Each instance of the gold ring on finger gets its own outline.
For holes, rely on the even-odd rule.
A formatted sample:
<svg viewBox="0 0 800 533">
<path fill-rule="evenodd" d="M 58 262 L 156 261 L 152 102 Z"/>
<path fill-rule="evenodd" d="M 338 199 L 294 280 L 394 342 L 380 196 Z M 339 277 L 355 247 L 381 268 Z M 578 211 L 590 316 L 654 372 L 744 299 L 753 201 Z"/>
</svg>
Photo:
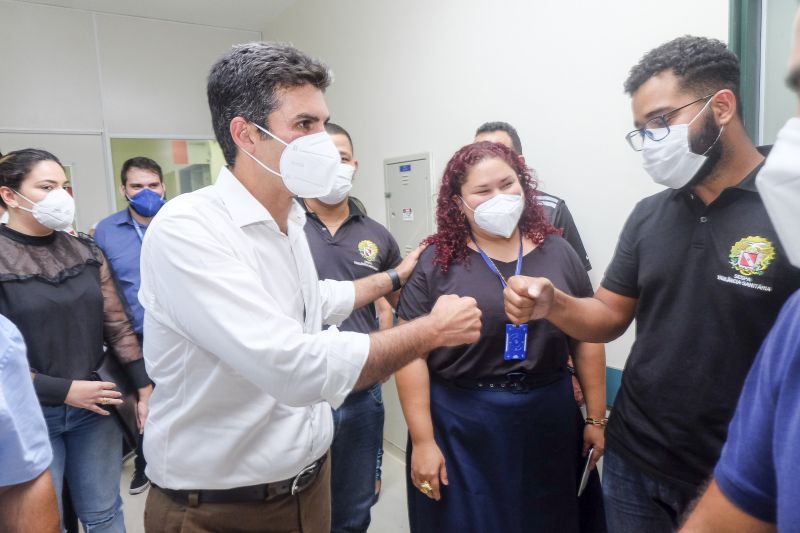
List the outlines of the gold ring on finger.
<svg viewBox="0 0 800 533">
<path fill-rule="evenodd" d="M 428 494 L 433 491 L 432 487 L 428 481 L 424 481 L 420 484 L 419 488 L 422 493 L 427 495 Z"/>
</svg>

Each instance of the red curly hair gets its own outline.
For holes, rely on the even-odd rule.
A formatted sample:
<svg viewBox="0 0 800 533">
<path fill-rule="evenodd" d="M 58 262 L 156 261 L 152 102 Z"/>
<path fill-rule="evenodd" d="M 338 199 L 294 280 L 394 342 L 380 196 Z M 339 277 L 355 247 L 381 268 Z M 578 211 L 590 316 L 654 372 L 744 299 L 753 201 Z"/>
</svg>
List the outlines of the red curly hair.
<svg viewBox="0 0 800 533">
<path fill-rule="evenodd" d="M 516 173 L 522 186 L 525 206 L 518 224 L 522 233 L 538 245 L 542 243 L 548 234 L 557 234 L 561 232 L 551 225 L 547 220 L 542 207 L 536 199 L 537 193 L 537 183 L 535 178 L 516 153 L 502 144 L 485 141 L 465 146 L 456 152 L 447 164 L 442 180 L 437 201 L 436 219 L 438 232 L 425 239 L 424 243 L 436 245 L 436 249 L 433 262 L 441 267 L 442 272 L 446 273 L 452 264 L 468 261 L 468 249 L 467 244 L 470 237 L 470 230 L 468 221 L 454 198 L 461 196 L 461 189 L 470 170 L 477 164 L 484 160 L 497 158 L 509 165 Z"/>
</svg>

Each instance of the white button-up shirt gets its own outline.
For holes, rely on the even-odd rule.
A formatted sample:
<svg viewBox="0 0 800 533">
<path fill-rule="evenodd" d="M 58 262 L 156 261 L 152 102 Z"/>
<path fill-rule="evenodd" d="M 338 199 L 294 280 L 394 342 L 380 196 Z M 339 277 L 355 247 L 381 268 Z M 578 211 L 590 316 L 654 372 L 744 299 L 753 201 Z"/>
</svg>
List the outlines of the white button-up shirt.
<svg viewBox="0 0 800 533">
<path fill-rule="evenodd" d="M 304 232 L 305 213 L 294 201 L 288 219 L 288 235 L 282 233 L 270 214 L 225 167 L 215 185 L 177 197 L 164 206 L 147 230 L 142 248 L 140 301 L 145 309 L 144 350 L 147 371 L 155 383 L 144 435 L 148 477 L 160 487 L 175 489 L 223 489 L 289 479 L 328 450 L 333 432 L 331 405 L 338 407 L 353 387 L 369 352 L 369 336 L 330 329 L 322 332 L 322 324 L 340 324 L 352 311 L 355 295 L 353 282 L 319 281 Z"/>
</svg>

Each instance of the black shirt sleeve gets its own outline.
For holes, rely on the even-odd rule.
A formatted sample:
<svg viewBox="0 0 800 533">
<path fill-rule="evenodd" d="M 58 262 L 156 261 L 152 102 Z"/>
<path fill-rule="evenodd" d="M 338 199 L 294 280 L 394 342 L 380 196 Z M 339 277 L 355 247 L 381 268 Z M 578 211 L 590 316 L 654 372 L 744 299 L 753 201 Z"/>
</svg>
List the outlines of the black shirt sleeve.
<svg viewBox="0 0 800 533">
<path fill-rule="evenodd" d="M 553 217 L 553 225 L 563 231 L 562 236 L 572 247 L 578 255 L 586 271 L 590 271 L 592 267 L 573 218 L 565 202 L 563 200 L 559 202 Z"/>
<path fill-rule="evenodd" d="M 601 282 L 601 286 L 613 292 L 627 297 L 638 298 L 638 285 L 639 259 L 637 249 L 638 230 L 641 222 L 638 212 L 641 204 L 639 204 L 630 215 L 624 226 L 619 238 L 612 261 L 609 265 Z"/>
<path fill-rule="evenodd" d="M 402 258 L 398 244 L 392 235 L 386 230 L 388 250 L 382 270 L 386 270 L 390 268 L 395 268 L 402 260 Z"/>
<path fill-rule="evenodd" d="M 423 315 L 429 314 L 433 306 L 433 299 L 428 281 L 429 273 L 428 271 L 439 267 L 432 264 L 433 254 L 433 245 L 423 252 L 417 265 L 413 273 L 404 286 L 401 292 L 397 312 L 398 317 L 403 320 L 408 321 Z"/>
<path fill-rule="evenodd" d="M 573 278 L 576 286 L 575 291 L 575 297 L 589 297 L 593 296 L 594 292 L 591 282 L 583 263 L 577 255 L 578 254 L 574 254 L 572 264 Z"/>
<path fill-rule="evenodd" d="M 64 403 L 73 380 L 65 378 L 56 377 L 37 373 L 33 381 L 35 391 L 41 403 L 48 405 L 59 405 Z"/>
</svg>

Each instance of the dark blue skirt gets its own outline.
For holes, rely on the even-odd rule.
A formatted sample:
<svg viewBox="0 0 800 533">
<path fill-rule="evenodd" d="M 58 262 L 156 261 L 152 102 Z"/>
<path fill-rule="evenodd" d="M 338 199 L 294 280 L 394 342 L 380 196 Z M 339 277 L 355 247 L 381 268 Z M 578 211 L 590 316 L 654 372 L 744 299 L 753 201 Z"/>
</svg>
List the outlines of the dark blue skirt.
<svg viewBox="0 0 800 533">
<path fill-rule="evenodd" d="M 410 438 L 407 449 L 407 489 L 410 526 L 413 533 L 525 533 L 536 532 L 581 533 L 606 531 L 599 477 L 595 470 L 589 485 L 579 501 L 577 489 L 584 462 L 581 453 L 584 423 L 581 413 L 574 400 L 570 376 L 565 372 L 553 376 L 551 381 L 524 393 L 475 391 L 457 387 L 449 383 L 431 378 L 431 411 L 436 441 L 445 458 L 449 485 L 442 487 L 442 499 L 437 502 L 425 496 L 410 482 L 411 446 Z"/>
</svg>

